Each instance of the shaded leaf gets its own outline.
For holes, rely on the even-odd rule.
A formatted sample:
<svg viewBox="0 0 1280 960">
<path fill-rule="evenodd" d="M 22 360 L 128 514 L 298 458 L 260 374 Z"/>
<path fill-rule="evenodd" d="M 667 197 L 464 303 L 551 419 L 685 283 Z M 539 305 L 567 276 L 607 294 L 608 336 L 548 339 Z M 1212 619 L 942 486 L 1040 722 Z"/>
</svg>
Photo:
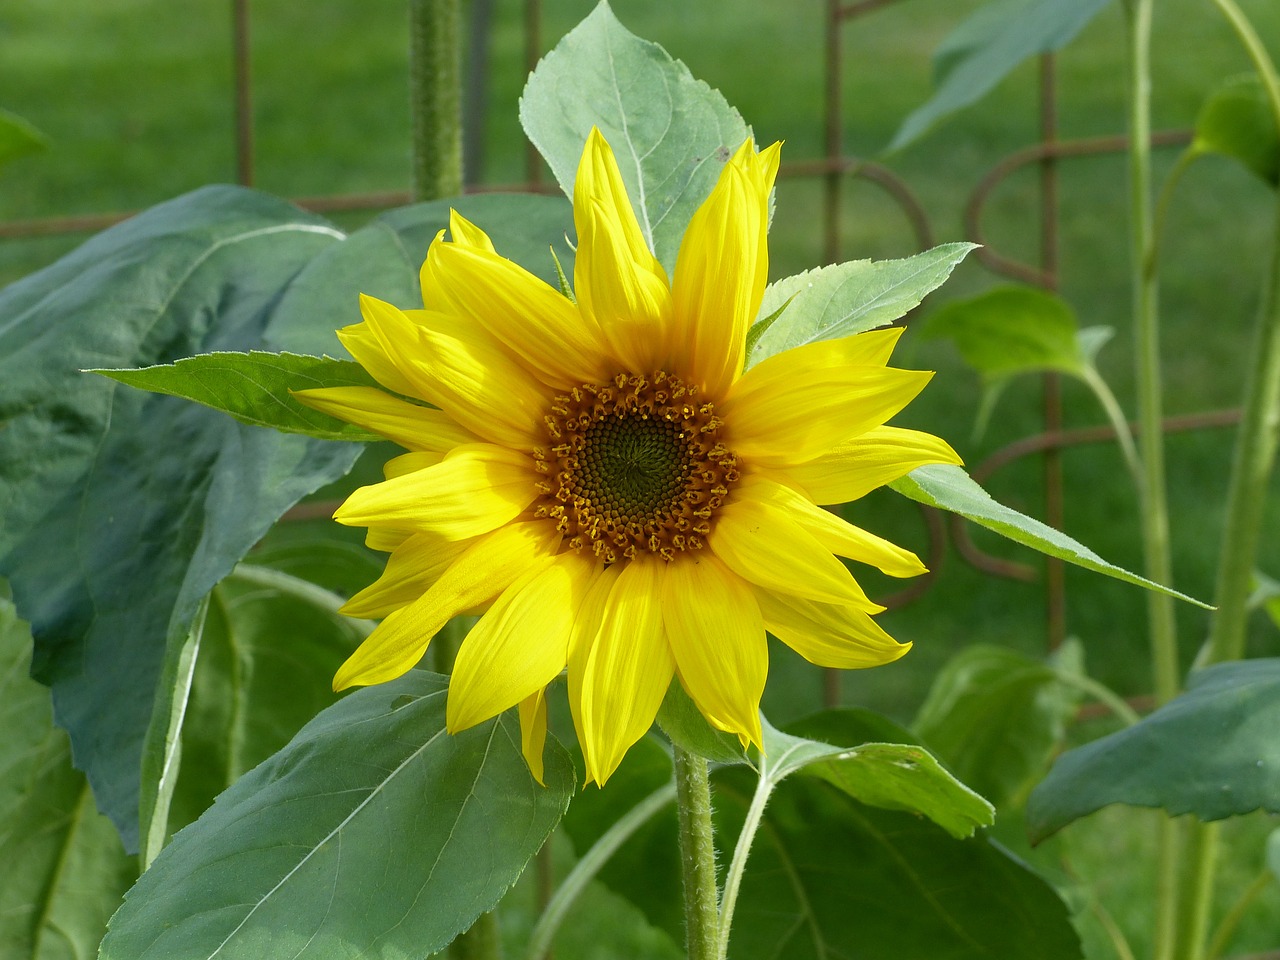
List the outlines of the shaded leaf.
<svg viewBox="0 0 1280 960">
<path fill-rule="evenodd" d="M 0 166 L 18 158 L 47 148 L 48 140 L 44 135 L 26 120 L 10 112 L 0 109 Z"/>
<path fill-rule="evenodd" d="M 1227 81 L 1210 95 L 1197 117 L 1193 140 L 1189 149 L 1197 153 L 1215 153 L 1234 159 L 1273 187 L 1280 185 L 1280 132 L 1264 89 L 1256 73 Z"/>
<path fill-rule="evenodd" d="M 1211 609 L 1207 604 L 1106 562 L 1091 550 L 1059 531 L 997 502 L 962 469 L 951 465 L 931 465 L 917 468 L 905 477 L 888 484 L 897 492 L 913 500 L 958 514 L 1013 541 L 1095 572 L 1180 599 L 1206 609 Z"/>
<path fill-rule="evenodd" d="M 109 918 L 136 875 L 135 859 L 127 856 L 110 821 L 96 812 L 85 776 L 73 768 L 67 735 L 54 727 L 48 689 L 29 677 L 31 637 L 7 600 L 0 600 L 0 728 L 5 734 L 0 740 L 0 859 L 5 871 L 0 887 L 0 956 L 25 960 L 77 960 L 94 955 Z"/>
<path fill-rule="evenodd" d="M 1027 812 L 1029 834 L 1037 842 L 1077 819 L 1113 803 L 1163 808 L 1172 815 L 1191 813 L 1203 820 L 1215 820 L 1260 809 L 1280 813 L 1280 687 L 1280 657 L 1218 664 L 1192 673 L 1187 691 L 1132 726 L 1065 753 L 1030 795 Z"/>
<path fill-rule="evenodd" d="M 354 386 L 376 386 L 376 382 L 360 365 L 352 361 L 305 355 L 252 351 L 247 353 L 213 352 L 180 359 L 173 363 L 133 369 L 90 371 L 143 390 L 185 398 L 226 413 L 242 423 L 329 440 L 377 441 L 383 438 L 308 407 L 293 398 L 291 391 L 323 387 Z"/>
<path fill-rule="evenodd" d="M 193 825 L 180 832 L 130 892 L 102 944 L 102 960 L 131 960 L 149 954 L 178 960 L 254 958 L 282 955 L 330 960 L 376 956 L 417 960 L 442 948 L 509 889 L 560 818 L 574 788 L 570 757 L 553 739 L 548 745 L 544 789 L 533 781 L 521 755 L 518 722 L 511 713 L 454 736 L 443 731 L 447 678 L 417 670 L 388 683 L 356 691 L 316 717 L 279 753 L 240 779 Z"/>
<path fill-rule="evenodd" d="M 976 10 L 945 39 L 934 55 L 934 95 L 904 120 L 889 146 L 890 151 L 902 148 L 922 135 L 938 120 L 979 100 L 1024 61 L 1033 56 L 1059 50 L 1072 40 L 1110 0 L 995 0 Z"/>
<path fill-rule="evenodd" d="M 671 741 L 686 751 L 715 762 L 728 763 L 747 763 L 747 757 L 737 736 L 713 728 L 684 689 L 682 683 L 677 679 L 672 681 L 656 718 L 661 729 Z"/>
<path fill-rule="evenodd" d="M 1074 714 L 1080 697 L 1062 685 L 1053 666 L 1010 649 L 979 644 L 965 649 L 950 659 L 936 677 L 912 726 L 918 735 L 933 748 L 954 774 L 1000 808 L 1013 801 L 1047 766 L 1052 752 L 1064 737 L 1066 721 Z"/>
<path fill-rule="evenodd" d="M 959 841 L 928 821 L 909 814 L 866 807 L 829 785 L 810 777 L 793 777 L 779 787 L 768 806 L 747 867 L 734 916 L 730 953 L 736 960 L 847 956 L 867 960 L 990 960 L 1076 960 L 1082 954 L 1066 908 L 1050 885 L 1001 847 L 983 836 Z M 717 775 L 717 828 L 723 838 L 733 837 L 739 831 L 753 785 L 747 771 L 730 767 Z"/>
<path fill-rule="evenodd" d="M 905 315 L 948 278 L 955 267 L 976 245 L 968 243 L 948 243 L 904 259 L 880 261 L 860 260 L 817 268 L 770 284 L 766 289 L 759 315 L 767 319 L 786 304 L 786 310 L 751 342 L 753 346 L 748 358 L 748 367 L 769 356 L 807 343 L 847 336 L 887 324 Z"/>
<path fill-rule="evenodd" d="M 672 59 L 659 45 L 639 38 L 624 28 L 604 0 L 547 54 L 530 76 L 519 102 L 523 130 L 549 164 L 565 194 L 571 197 L 583 146 L 593 125 L 599 128 L 613 150 L 644 236 L 670 275 L 674 268 L 676 254 L 688 220 L 717 181 L 721 167 L 749 134 L 746 124 L 720 93 L 693 77 L 683 63 Z"/>
<path fill-rule="evenodd" d="M 294 276 L 317 253 L 343 237 L 323 221 L 273 197 L 234 187 L 210 187 L 158 206 L 101 234 L 53 265 L 0 291 L 0 420 L 0 515 L 0 572 L 10 575 L 18 611 L 31 621 L 36 640 L 35 674 L 53 687 L 56 718 L 70 733 L 76 764 L 87 772 L 98 804 L 113 819 L 130 849 L 137 845 L 141 782 L 146 775 L 149 795 L 163 763 L 163 736 L 146 741 L 166 651 L 184 642 L 200 601 L 291 504 L 349 469 L 359 448 L 251 428 L 182 400 L 144 394 L 79 371 L 91 367 L 129 367 L 168 362 L 196 352 L 257 349 L 268 341 L 273 307 Z"/>
</svg>

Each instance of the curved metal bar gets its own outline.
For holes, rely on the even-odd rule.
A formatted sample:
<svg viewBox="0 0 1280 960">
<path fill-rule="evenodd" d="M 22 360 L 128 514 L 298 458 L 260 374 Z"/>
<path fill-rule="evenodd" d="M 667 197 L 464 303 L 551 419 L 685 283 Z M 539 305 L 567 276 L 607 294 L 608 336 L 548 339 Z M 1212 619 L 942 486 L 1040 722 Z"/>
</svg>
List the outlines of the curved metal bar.
<svg viewBox="0 0 1280 960">
<path fill-rule="evenodd" d="M 804 160 L 783 164 L 779 175 L 789 177 L 817 176 L 830 173 L 837 173 L 865 179 L 877 184 L 901 206 L 911 225 L 917 241 L 922 250 L 934 246 L 934 235 L 926 212 L 904 179 L 882 164 L 854 157 L 841 156 L 814 160 Z"/>
</svg>

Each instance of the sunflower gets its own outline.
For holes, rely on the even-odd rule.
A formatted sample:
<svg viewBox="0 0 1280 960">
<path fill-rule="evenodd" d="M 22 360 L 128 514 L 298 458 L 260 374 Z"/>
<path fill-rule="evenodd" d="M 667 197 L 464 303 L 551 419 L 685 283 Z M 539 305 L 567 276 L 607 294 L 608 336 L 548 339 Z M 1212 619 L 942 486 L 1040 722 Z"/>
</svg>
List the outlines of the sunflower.
<svg viewBox="0 0 1280 960">
<path fill-rule="evenodd" d="M 856 559 L 898 578 L 925 572 L 918 557 L 818 506 L 850 501 L 922 464 L 960 462 L 948 444 L 928 434 L 884 425 L 921 390 L 932 374 L 886 366 L 901 329 L 887 329 L 796 347 L 743 370 L 747 329 L 757 315 L 766 283 L 768 202 L 779 161 L 780 143 L 758 152 L 749 139 L 731 157 L 683 235 L 672 282 L 646 242 L 608 143 L 593 129 L 578 167 L 573 200 L 577 245 L 572 299 L 498 254 L 486 233 L 456 213 L 430 247 L 421 274 L 424 310 L 403 310 L 366 296 L 361 299 L 362 322 L 339 331 L 341 342 L 383 387 L 322 388 L 297 393 L 309 405 L 380 434 L 410 451 L 386 463 L 384 481 L 355 490 L 334 516 L 344 524 L 368 527 L 367 544 L 390 554 L 383 576 L 345 604 L 344 613 L 383 620 L 337 672 L 334 689 L 389 681 L 416 665 L 436 632 L 457 613 L 484 611 L 459 648 L 448 691 L 447 726 L 456 733 L 518 705 L 525 758 L 540 781 L 546 729 L 546 686 L 567 668 L 568 696 L 589 780 L 604 784 L 631 745 L 648 731 L 674 677 L 713 726 L 761 746 L 759 703 L 767 675 L 767 630 L 814 664 L 839 668 L 870 667 L 895 660 L 907 651 L 871 619 L 879 611 L 838 557 Z"/>
</svg>

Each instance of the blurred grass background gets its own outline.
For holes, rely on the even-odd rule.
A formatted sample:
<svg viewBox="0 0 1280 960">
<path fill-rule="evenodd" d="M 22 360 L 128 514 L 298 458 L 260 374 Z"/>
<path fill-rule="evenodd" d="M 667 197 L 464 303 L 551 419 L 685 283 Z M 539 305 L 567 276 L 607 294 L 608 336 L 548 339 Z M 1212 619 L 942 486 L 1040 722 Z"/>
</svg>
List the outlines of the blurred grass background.
<svg viewBox="0 0 1280 960">
<path fill-rule="evenodd" d="M 224 0 L 12 0 L 0 7 L 0 106 L 27 118 L 50 137 L 51 149 L 0 170 L 0 220 L 124 211 L 148 206 L 204 184 L 234 180 L 230 4 Z M 251 5 L 257 188 L 289 197 L 408 189 L 405 5 L 347 0 L 255 0 Z M 845 151 L 887 163 L 908 182 L 928 210 L 938 241 L 962 239 L 961 212 L 978 179 L 1007 153 L 1037 141 L 1035 64 L 1023 66 L 979 104 L 953 117 L 898 155 L 880 156 L 902 118 L 930 94 L 930 52 L 979 0 L 906 0 L 851 22 L 843 30 Z M 1168 415 L 1236 405 L 1272 219 L 1273 192 L 1225 160 L 1197 164 L 1178 190 L 1166 231 L 1161 277 Z M 631 30 L 666 47 L 741 110 L 761 141 L 785 140 L 784 160 L 817 158 L 822 150 L 822 30 L 825 5 L 818 0 L 741 0 L 673 5 L 659 0 L 615 0 L 614 11 Z M 909 721 L 938 666 L 953 652 L 973 643 L 996 643 L 1039 655 L 1046 649 L 1043 585 L 984 577 L 949 551 L 935 585 L 920 602 L 882 618 L 890 632 L 917 645 L 903 662 L 842 680 L 846 699 Z M 1108 155 L 1061 163 L 1062 289 L 1085 325 L 1108 324 L 1119 332 L 1102 354 L 1102 371 L 1132 415 L 1124 159 Z M 1027 380 L 1008 389 L 984 435 L 973 437 L 979 384 L 946 344 L 909 336 L 895 359 L 939 374 L 900 422 L 949 437 L 972 468 L 1000 446 L 1039 430 L 1039 385 Z M 1249 69 L 1236 41 L 1207 0 L 1164 0 L 1156 14 L 1153 118 L 1156 129 L 1188 128 L 1207 93 L 1220 81 Z M 1168 437 L 1175 587 L 1207 600 L 1212 588 L 1232 430 L 1213 430 Z M 1149 689 L 1143 592 L 1091 574 L 1068 570 L 1068 630 L 1084 642 L 1089 672 L 1127 695 Z M 1111 5 L 1058 57 L 1060 137 L 1121 134 L 1124 121 L 1124 28 L 1118 3 Z M 1141 570 L 1136 501 L 1116 450 L 1105 444 L 1069 449 L 1064 456 L 1067 531 L 1114 563 Z M 521 3 L 497 0 L 493 9 L 481 183 L 524 181 L 525 146 L 515 112 L 525 74 Z M 1113 810 L 1072 831 L 1069 854 L 1084 876 L 1107 876 L 1140 956 L 1148 887 L 1140 869 L 1111 873 L 1103 866 L 1119 854 L 1137 863 L 1151 834 L 1141 813 Z M 913 253 L 914 237 L 903 213 L 872 184 L 849 180 L 841 213 L 844 256 L 883 258 Z M 817 178 L 781 182 L 771 243 L 773 275 L 785 276 L 821 262 L 822 192 Z M 1037 256 L 1037 172 L 1029 166 L 995 191 L 983 220 L 989 243 L 1006 254 L 1033 263 Z M 789 654 L 775 658 L 765 707 L 777 722 L 799 715 L 820 702 L 821 677 Z M 923 550 L 925 532 L 913 505 L 881 492 L 850 509 L 851 520 Z M 39 269 L 84 240 L 83 235 L 0 240 L 0 284 Z M 996 497 L 1032 515 L 1042 515 L 1040 461 L 1030 457 L 999 472 L 987 484 Z M 1261 861 L 1257 840 L 1266 823 L 1244 822 L 1235 832 L 1243 867 L 1221 877 L 1227 900 L 1249 882 Z M 591 10 L 592 0 L 544 0 L 543 38 L 548 47 Z M 971 258 L 925 308 L 998 282 Z M 1279 948 L 1280 898 L 1273 889 L 1261 920 L 1243 931 L 1240 943 Z M 1063 399 L 1067 427 L 1101 424 L 1102 414 L 1086 390 L 1067 382 Z M 1274 54 L 1280 53 L 1280 3 L 1242 2 Z M 1180 604 L 1181 646 L 1188 666 L 1207 628 L 1205 612 Z M 1280 654 L 1276 628 L 1260 616 L 1253 621 L 1252 654 Z M 990 552 L 1042 567 L 1038 557 L 978 532 L 976 541 Z M 1280 575 L 1280 538 L 1263 535 L 1262 570 Z M 1177 149 L 1157 150 L 1157 176 L 1168 170 Z M 359 226 L 373 213 L 335 215 L 343 227 Z M 1106 956 L 1098 929 L 1089 929 L 1091 955 Z M 901 586 L 867 576 L 873 596 Z M 1267 531 L 1278 528 L 1273 496 Z"/>
</svg>

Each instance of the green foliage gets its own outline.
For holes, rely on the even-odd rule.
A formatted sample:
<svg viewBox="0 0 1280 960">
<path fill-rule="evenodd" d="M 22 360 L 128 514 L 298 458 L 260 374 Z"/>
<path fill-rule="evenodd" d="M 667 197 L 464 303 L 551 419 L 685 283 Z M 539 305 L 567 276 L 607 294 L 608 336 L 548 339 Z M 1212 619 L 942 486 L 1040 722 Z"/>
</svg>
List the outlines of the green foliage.
<svg viewBox="0 0 1280 960">
<path fill-rule="evenodd" d="M 645 237 L 669 274 L 673 272 L 678 248 L 688 221 L 716 182 L 721 167 L 750 133 L 742 118 L 719 93 L 697 79 L 658 45 L 634 36 L 616 18 L 604 0 L 542 60 L 529 78 L 520 101 L 520 118 L 526 134 L 549 164 L 563 190 L 570 198 L 583 146 L 592 126 L 598 127 L 612 148 Z"/>
<path fill-rule="evenodd" d="M 934 56 L 935 94 L 902 122 L 888 149 L 897 150 L 914 141 L 940 119 L 977 101 L 991 90 L 1017 66 L 1032 56 L 1058 50 L 1071 41 L 1110 0 L 993 0 L 972 14 L 941 44 Z"/>
<path fill-rule="evenodd" d="M 946 762 L 949 769 L 1000 809 L 1015 801 L 1046 768 L 1053 750 L 1062 742 L 1066 724 L 1077 708 L 1079 697 L 1059 682 L 1058 666 L 1000 646 L 973 645 L 952 658 L 936 676 L 930 691 L 911 728 Z M 1073 643 L 1053 659 L 1078 660 L 1079 644 Z"/>
<path fill-rule="evenodd" d="M 202 599 L 291 504 L 349 469 L 357 449 L 247 427 L 174 398 L 148 396 L 79 372 L 88 367 L 146 365 L 205 350 L 248 350 L 269 342 L 271 308 L 303 265 L 342 235 L 318 219 L 274 198 L 235 188 L 208 188 L 155 208 L 101 234 L 58 263 L 0 292 L 0 314 L 7 318 L 0 339 L 0 508 L 6 519 L 0 535 L 0 571 L 10 576 L 17 610 L 33 624 L 36 675 L 54 688 L 55 716 L 70 733 L 77 764 L 86 771 L 99 806 L 113 819 L 130 849 L 137 845 L 144 747 L 167 649 L 184 642 Z M 153 740 L 147 754 L 152 777 L 163 767 L 163 739 Z"/>
<path fill-rule="evenodd" d="M 330 440 L 375 441 L 381 437 L 307 407 L 292 396 L 292 391 L 321 387 L 350 386 L 374 386 L 377 382 L 356 362 L 325 357 L 256 351 L 247 353 L 213 352 L 182 359 L 173 363 L 137 369 L 90 371 L 143 390 L 186 398 L 231 415 L 242 423 Z"/>
<path fill-rule="evenodd" d="M 1280 727 L 1280 659 L 1258 659 L 1219 664 L 1193 673 L 1186 691 L 1135 725 L 1065 753 L 1028 798 L 1028 830 L 1034 841 L 1043 839 L 1071 822 L 1112 803 L 1162 808 L 1174 815 L 1190 813 L 1203 820 L 1216 820 L 1261 809 L 1280 813 L 1280 743 L 1274 734 Z"/>
<path fill-rule="evenodd" d="M 759 313 L 768 327 L 753 339 L 749 338 L 748 366 L 777 353 L 807 343 L 847 336 L 887 324 L 904 316 L 950 276 L 953 269 L 976 245 L 951 242 L 905 259 L 882 261 L 854 261 L 818 268 L 774 282 L 767 286 Z M 775 320 L 768 319 L 781 310 Z"/>
<path fill-rule="evenodd" d="M 899 493 L 919 502 L 958 514 L 1013 541 L 1097 573 L 1163 593 L 1207 609 L 1207 604 L 1106 562 L 1094 552 L 1061 532 L 996 502 L 961 468 L 949 465 L 931 465 L 916 469 L 890 486 Z"/>
<path fill-rule="evenodd" d="M 553 740 L 548 742 L 545 789 L 533 781 L 522 758 L 518 724 L 510 714 L 453 736 L 444 732 L 446 677 L 413 670 L 397 680 L 353 693 L 314 718 L 286 748 L 239 780 L 196 823 L 179 833 L 128 895 L 102 944 L 102 960 L 132 960 L 151 951 L 169 958 L 258 958 L 285 953 L 296 958 L 392 957 L 416 960 L 442 948 L 509 889 L 561 816 L 575 785 L 569 755 Z"/>
<path fill-rule="evenodd" d="M 1196 120 L 1194 137 L 1189 149 L 1194 154 L 1218 154 L 1234 159 L 1273 187 L 1280 185 L 1280 135 L 1266 92 L 1257 76 L 1253 74 L 1228 81 L 1213 92 L 1203 106 Z"/>
<path fill-rule="evenodd" d="M 0 956 L 30 960 L 73 960 L 94 955 L 108 918 L 137 874 L 134 859 L 127 856 L 109 820 L 97 813 L 84 775 L 72 768 L 70 746 L 66 733 L 55 728 L 47 689 L 29 677 L 31 636 L 7 599 L 0 599 L 0 728 L 5 734 L 0 740 L 0 863 L 5 864 L 4 882 L 0 883 Z"/>
<path fill-rule="evenodd" d="M 727 763 L 745 763 L 747 759 L 741 744 L 736 736 L 713 728 L 684 689 L 682 683 L 677 679 L 672 681 L 657 715 L 657 723 L 671 741 L 686 751 L 714 762 Z"/>
<path fill-rule="evenodd" d="M 0 108 L 0 166 L 26 155 L 46 149 L 49 143 L 44 135 L 27 121 L 12 113 Z"/>
</svg>

